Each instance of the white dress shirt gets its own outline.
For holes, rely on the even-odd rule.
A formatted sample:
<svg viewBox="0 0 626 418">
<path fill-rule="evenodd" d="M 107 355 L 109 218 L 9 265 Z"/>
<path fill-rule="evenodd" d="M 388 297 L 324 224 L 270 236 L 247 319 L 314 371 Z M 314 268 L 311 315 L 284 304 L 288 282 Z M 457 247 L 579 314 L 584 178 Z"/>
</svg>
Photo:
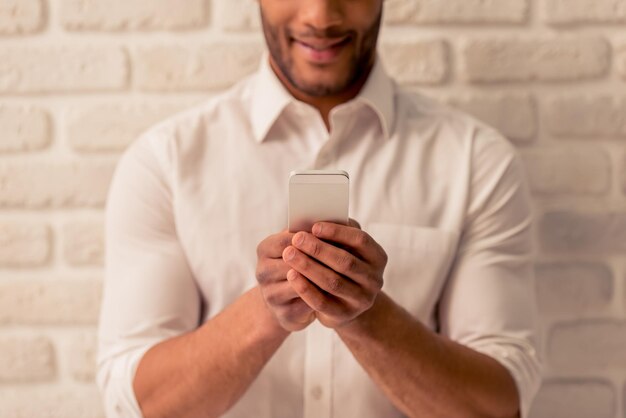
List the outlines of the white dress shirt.
<svg viewBox="0 0 626 418">
<path fill-rule="evenodd" d="M 520 392 L 522 413 L 525 417 L 540 380 L 535 333 L 530 200 L 519 158 L 511 145 L 495 130 L 466 115 L 413 92 L 404 91 L 387 76 L 379 58 L 358 97 L 331 110 L 329 134 L 318 111 L 290 95 L 271 70 L 266 52 L 258 71 L 224 93 L 160 123 L 140 136 L 124 153 L 113 177 L 106 208 L 106 257 L 104 293 L 99 332 L 98 379 L 109 418 L 142 416 L 131 386 L 139 359 L 152 345 L 196 328 L 220 312 L 247 290 L 255 286 L 256 245 L 267 236 L 286 228 L 288 175 L 294 169 L 343 169 L 350 174 L 350 215 L 386 249 L 389 258 L 382 290 L 429 328 L 500 361 L 512 374 Z M 315 322 L 303 331 L 290 334 L 241 399 L 223 416 L 231 418 L 350 418 L 390 418 L 403 416 L 368 376 L 333 331 Z"/>
</svg>

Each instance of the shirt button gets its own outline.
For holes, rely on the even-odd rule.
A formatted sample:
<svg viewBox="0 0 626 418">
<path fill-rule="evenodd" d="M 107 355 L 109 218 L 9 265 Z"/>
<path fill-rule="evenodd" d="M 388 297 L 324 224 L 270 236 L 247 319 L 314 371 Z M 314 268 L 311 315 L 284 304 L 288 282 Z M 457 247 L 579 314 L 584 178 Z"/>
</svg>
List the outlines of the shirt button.
<svg viewBox="0 0 626 418">
<path fill-rule="evenodd" d="M 323 392 L 322 388 L 318 385 L 317 385 L 313 387 L 311 391 L 311 394 L 314 399 L 319 401 L 321 398 L 323 394 Z"/>
</svg>

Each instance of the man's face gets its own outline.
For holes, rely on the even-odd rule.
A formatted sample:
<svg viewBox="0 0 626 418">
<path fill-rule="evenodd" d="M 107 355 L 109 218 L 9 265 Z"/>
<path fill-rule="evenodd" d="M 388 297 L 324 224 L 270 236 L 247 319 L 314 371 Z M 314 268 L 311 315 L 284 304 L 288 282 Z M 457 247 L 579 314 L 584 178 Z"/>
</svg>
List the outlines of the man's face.
<svg viewBox="0 0 626 418">
<path fill-rule="evenodd" d="M 350 87 L 368 71 L 373 60 L 381 21 L 383 0 L 259 0 L 264 34 L 273 63 L 294 88 L 309 96 L 318 97 L 340 94 Z"/>
</svg>

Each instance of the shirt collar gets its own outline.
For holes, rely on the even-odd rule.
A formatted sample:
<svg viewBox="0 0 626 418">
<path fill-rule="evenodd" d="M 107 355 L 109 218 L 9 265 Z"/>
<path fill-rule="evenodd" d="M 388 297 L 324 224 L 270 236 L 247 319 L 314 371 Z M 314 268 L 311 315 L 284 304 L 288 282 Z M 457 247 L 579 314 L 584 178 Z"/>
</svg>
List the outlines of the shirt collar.
<svg viewBox="0 0 626 418">
<path fill-rule="evenodd" d="M 252 127 L 255 137 L 258 142 L 262 142 L 265 138 L 270 129 L 287 105 L 295 99 L 282 84 L 272 69 L 269 62 L 269 52 L 265 51 L 261 60 L 252 91 L 251 114 Z"/>
<path fill-rule="evenodd" d="M 375 112 L 379 119 L 383 133 L 385 139 L 389 139 L 393 134 L 395 126 L 395 83 L 388 75 L 378 54 L 375 56 L 375 62 L 366 82 L 355 99 L 368 105 Z"/>
<path fill-rule="evenodd" d="M 262 142 L 275 122 L 289 103 L 297 101 L 282 84 L 272 69 L 269 62 L 269 54 L 266 50 L 262 57 L 252 92 L 251 113 L 252 127 L 256 141 Z M 393 133 L 395 112 L 394 103 L 395 86 L 393 80 L 387 75 L 378 53 L 371 71 L 366 82 L 357 96 L 352 100 L 366 104 L 375 112 L 379 119 L 384 138 L 389 139 Z"/>
</svg>

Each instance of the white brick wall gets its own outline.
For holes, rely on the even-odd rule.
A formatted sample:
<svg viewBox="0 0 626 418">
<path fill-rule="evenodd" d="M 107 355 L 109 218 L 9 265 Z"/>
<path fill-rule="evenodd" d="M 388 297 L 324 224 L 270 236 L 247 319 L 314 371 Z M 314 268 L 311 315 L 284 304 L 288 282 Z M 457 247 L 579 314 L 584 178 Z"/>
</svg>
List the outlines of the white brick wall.
<svg viewBox="0 0 626 418">
<path fill-rule="evenodd" d="M 0 45 L 0 93 L 8 95 L 26 93 L 68 93 L 121 90 L 127 86 L 128 68 L 126 55 L 123 49 L 117 46 L 104 44 L 63 45 L 59 42 L 50 43 L 45 41 L 33 46 Z"/>
<path fill-rule="evenodd" d="M 5 34 L 19 34 L 33 32 L 39 29 L 43 22 L 43 5 L 41 0 L 0 0 L 0 35 Z"/>
<path fill-rule="evenodd" d="M 139 133 L 154 123 L 225 88 L 255 69 L 263 46 L 256 0 L 0 0 L 0 417 L 104 417 L 94 382 L 95 332 L 100 300 L 103 258 L 103 210 L 113 169 L 120 154 Z M 542 322 L 542 353 L 547 362 L 546 379 L 533 410 L 532 418 L 626 418 L 626 75 L 626 0 L 386 0 L 380 52 L 388 67 L 401 83 L 459 107 L 498 128 L 518 147 L 528 169 L 537 217 L 537 291 Z"/>
<path fill-rule="evenodd" d="M 207 2 L 203 0 L 163 0 L 141 1 L 113 0 L 60 0 L 60 19 L 62 27 L 68 30 L 96 30 L 100 31 L 133 29 L 148 30 L 190 29 L 203 27 L 207 22 Z"/>
</svg>

